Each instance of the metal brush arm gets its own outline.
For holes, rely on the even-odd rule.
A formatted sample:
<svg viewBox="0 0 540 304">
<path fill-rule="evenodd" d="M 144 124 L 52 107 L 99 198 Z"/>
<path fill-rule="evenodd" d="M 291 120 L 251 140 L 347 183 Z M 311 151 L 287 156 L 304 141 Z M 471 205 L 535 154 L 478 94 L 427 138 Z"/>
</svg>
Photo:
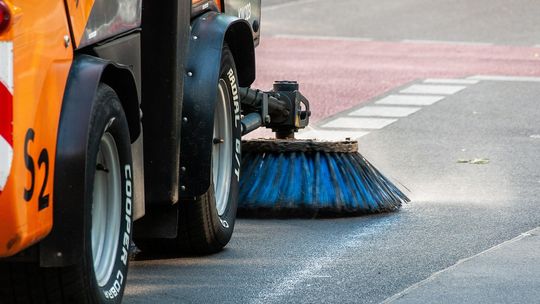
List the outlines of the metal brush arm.
<svg viewBox="0 0 540 304">
<path fill-rule="evenodd" d="M 247 111 L 256 111 L 260 113 L 262 117 L 266 117 L 265 118 L 266 123 L 277 118 L 286 118 L 290 115 L 290 111 L 286 102 L 278 99 L 270 93 L 252 89 L 250 88 L 241 87 L 239 91 L 241 99 L 242 108 Z M 270 119 L 268 119 L 267 115 L 270 115 Z"/>
<path fill-rule="evenodd" d="M 243 135 L 247 134 L 263 126 L 270 128 L 275 132 L 277 138 L 294 138 L 294 133 L 308 125 L 310 115 L 309 102 L 298 90 L 298 83 L 291 81 L 280 81 L 274 83 L 274 90 L 269 92 L 265 92 L 244 87 L 239 88 L 239 92 L 242 106 L 242 112 L 244 116 L 242 120 L 242 131 Z"/>
<path fill-rule="evenodd" d="M 258 113 L 254 112 L 244 116 L 241 121 L 242 129 L 242 135 L 245 135 L 257 129 L 263 125 L 263 121 L 261 115 Z"/>
</svg>

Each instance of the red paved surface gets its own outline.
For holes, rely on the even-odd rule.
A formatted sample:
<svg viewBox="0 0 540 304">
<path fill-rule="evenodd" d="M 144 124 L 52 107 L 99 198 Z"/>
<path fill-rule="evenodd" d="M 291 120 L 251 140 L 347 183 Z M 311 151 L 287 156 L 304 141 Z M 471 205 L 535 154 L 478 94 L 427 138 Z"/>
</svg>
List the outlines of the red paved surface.
<svg viewBox="0 0 540 304">
<path fill-rule="evenodd" d="M 462 45 L 414 43 L 345 41 L 338 40 L 278 38 L 263 37 L 261 44 L 257 49 L 257 80 L 254 87 L 270 90 L 273 80 L 298 80 L 301 84 L 301 89 L 311 102 L 313 113 L 312 122 L 365 102 L 392 89 L 418 79 L 433 78 L 458 78 L 481 74 L 519 76 L 540 76 L 540 48 L 524 47 Z"/>
</svg>

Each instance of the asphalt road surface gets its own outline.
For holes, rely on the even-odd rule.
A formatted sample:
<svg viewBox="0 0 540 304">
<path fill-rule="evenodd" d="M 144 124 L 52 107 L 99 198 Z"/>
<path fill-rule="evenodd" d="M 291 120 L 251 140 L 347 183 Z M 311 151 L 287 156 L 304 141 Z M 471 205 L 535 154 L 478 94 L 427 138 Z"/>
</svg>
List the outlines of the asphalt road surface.
<svg viewBox="0 0 540 304">
<path fill-rule="evenodd" d="M 427 40 L 518 45 L 534 45 L 540 43 L 540 28 L 539 24 L 540 4 L 534 0 L 507 1 L 503 0 L 440 0 L 436 1 L 424 0 L 377 0 L 347 0 L 335 1 L 313 0 L 263 0 L 263 34 L 275 35 L 280 34 L 351 37 L 393 41 L 410 40 Z"/>
<path fill-rule="evenodd" d="M 132 262 L 125 303 L 379 303 L 457 262 L 511 239 L 540 225 L 540 46 L 540 5 L 539 1 L 465 0 L 343 1 L 301 0 L 295 1 L 265 0 L 263 12 L 263 39 L 258 51 L 258 87 L 268 87 L 272 79 L 299 78 L 316 111 L 312 128 L 303 137 L 359 137 L 361 152 L 387 175 L 408 188 L 412 201 L 397 212 L 356 218 L 313 220 L 239 220 L 232 241 L 222 253 L 200 258 L 168 258 Z"/>
</svg>

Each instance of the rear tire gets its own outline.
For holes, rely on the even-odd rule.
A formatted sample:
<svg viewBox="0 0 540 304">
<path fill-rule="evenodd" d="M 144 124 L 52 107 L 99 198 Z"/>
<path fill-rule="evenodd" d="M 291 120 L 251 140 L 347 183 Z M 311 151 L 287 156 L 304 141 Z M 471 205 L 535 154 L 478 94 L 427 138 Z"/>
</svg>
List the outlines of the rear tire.
<svg viewBox="0 0 540 304">
<path fill-rule="evenodd" d="M 36 263 L 0 262 L 0 303 L 120 303 L 122 298 L 127 279 L 127 274 L 129 259 L 129 248 L 132 231 L 132 212 L 131 203 L 133 199 L 131 146 L 127 121 L 118 97 L 112 88 L 102 83 L 98 89 L 91 113 L 86 163 L 85 193 L 80 194 L 84 202 L 84 240 L 84 252 L 77 264 L 68 267 L 50 268 L 42 268 Z"/>
<path fill-rule="evenodd" d="M 170 239 L 143 239 L 137 240 L 137 246 L 142 249 L 143 254 L 150 254 L 161 253 L 177 255 L 203 255 L 219 252 L 225 247 L 231 238 L 234 228 L 238 203 L 241 142 L 240 105 L 238 95 L 237 75 L 233 55 L 226 44 L 222 52 L 222 56 L 214 123 L 214 136 L 211 173 L 212 178 L 210 187 L 206 193 L 198 197 L 190 199 L 183 198 L 178 204 L 179 211 L 177 237 Z"/>
<path fill-rule="evenodd" d="M 214 137 L 212 159 L 212 178 L 209 190 L 204 194 L 194 199 L 183 199 L 179 206 L 179 216 L 178 245 L 182 252 L 194 254 L 208 254 L 218 252 L 223 249 L 231 239 L 235 225 L 238 202 L 241 149 L 241 141 L 240 106 L 238 92 L 237 75 L 233 55 L 226 44 L 223 48 L 214 123 Z"/>
</svg>

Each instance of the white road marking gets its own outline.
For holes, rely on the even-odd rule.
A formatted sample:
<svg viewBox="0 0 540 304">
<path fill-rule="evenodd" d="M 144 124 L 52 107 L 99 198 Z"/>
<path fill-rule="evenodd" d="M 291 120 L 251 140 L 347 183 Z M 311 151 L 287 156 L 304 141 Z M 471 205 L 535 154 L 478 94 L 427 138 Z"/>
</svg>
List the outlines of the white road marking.
<svg viewBox="0 0 540 304">
<path fill-rule="evenodd" d="M 291 1 L 284 3 L 274 5 L 266 6 L 262 7 L 262 11 L 266 11 L 275 10 L 292 6 L 299 5 L 307 4 L 319 1 L 317 0 L 299 0 L 297 1 Z"/>
<path fill-rule="evenodd" d="M 349 112 L 349 116 L 367 116 L 390 117 L 406 117 L 416 112 L 422 108 L 416 107 L 407 107 L 385 106 L 366 106 L 350 113 Z"/>
<path fill-rule="evenodd" d="M 466 88 L 466 86 L 440 85 L 431 85 L 415 84 L 417 85 L 412 85 L 400 91 L 400 93 L 423 94 L 451 95 L 456 93 Z"/>
<path fill-rule="evenodd" d="M 465 79 L 454 79 L 436 78 L 429 78 L 422 81 L 425 83 L 445 84 L 454 84 L 465 85 L 476 84 L 480 81 L 479 80 Z"/>
<path fill-rule="evenodd" d="M 357 139 L 370 133 L 365 130 L 381 129 L 397 121 L 399 118 L 406 117 L 420 110 L 422 106 L 428 106 L 444 99 L 448 95 L 456 93 L 466 88 L 465 84 L 473 85 L 481 80 L 469 79 L 448 79 L 431 78 L 423 80 L 425 84 L 414 84 L 400 91 L 408 94 L 396 94 L 387 96 L 377 101 L 372 105 L 354 109 L 350 112 L 345 112 L 331 119 L 318 124 L 319 129 L 309 128 L 299 133 L 297 137 L 305 139 L 310 138 L 315 138 L 323 140 L 342 140 L 345 138 Z M 432 95 L 421 95 L 423 94 L 434 94 Z M 357 132 L 353 130 L 362 130 Z"/>
<path fill-rule="evenodd" d="M 349 117 L 340 117 L 322 125 L 322 127 L 327 128 L 335 128 L 358 129 L 380 129 L 397 121 L 397 119 L 372 118 L 363 118 L 357 117 L 359 118 Z"/>
<path fill-rule="evenodd" d="M 488 75 L 475 75 L 477 76 L 468 77 L 468 79 L 479 80 L 495 81 L 526 82 L 540 82 L 540 77 L 532 77 L 510 76 Z"/>
<path fill-rule="evenodd" d="M 277 34 L 279 35 L 275 35 L 272 37 L 279 38 L 287 38 L 291 39 L 308 40 L 329 40 L 350 41 L 371 41 L 374 40 L 370 38 L 354 37 L 332 36 L 320 36 L 316 35 L 312 36 L 308 35 L 295 35 L 281 34 Z"/>
<path fill-rule="evenodd" d="M 322 245 L 326 248 L 317 258 L 309 259 L 295 270 L 291 271 L 285 278 L 276 278 L 274 282 L 268 285 L 268 288 L 261 290 L 257 296 L 249 303 L 253 304 L 282 303 L 287 302 L 287 297 L 299 287 L 304 286 L 306 282 L 314 278 L 320 278 L 327 275 L 321 272 L 338 262 L 340 257 L 344 255 L 349 251 L 361 246 L 365 237 L 371 236 L 382 230 L 388 229 L 392 224 L 393 219 L 384 219 L 379 222 L 371 226 L 365 227 L 361 227 L 349 234 L 343 237 L 339 237 L 330 239 Z"/>
<path fill-rule="evenodd" d="M 390 95 L 383 98 L 374 103 L 378 104 L 391 105 L 402 105 L 423 106 L 431 105 L 444 99 L 444 96 L 435 96 L 413 95 Z"/>
<path fill-rule="evenodd" d="M 399 299 L 407 294 L 412 291 L 434 280 L 439 276 L 444 273 L 450 271 L 454 269 L 461 264 L 480 256 L 510 244 L 514 243 L 539 232 L 540 227 L 539 227 L 521 234 L 513 239 L 506 241 L 479 253 L 467 258 L 462 259 L 458 261 L 453 265 L 449 267 L 434 273 L 429 277 L 417 283 L 412 285 L 404 290 L 388 298 L 381 302 L 381 304 L 386 304 L 391 303 Z"/>
<path fill-rule="evenodd" d="M 402 43 L 408 43 L 429 44 L 440 44 L 459 45 L 463 45 L 482 46 L 490 46 L 494 44 L 492 43 L 478 42 L 456 41 L 452 41 L 432 40 L 424 40 L 404 39 L 406 40 L 401 40 Z"/>
<path fill-rule="evenodd" d="M 370 133 L 367 131 L 343 131 L 315 130 L 311 130 L 306 132 L 299 132 L 295 137 L 299 139 L 313 139 L 335 141 L 340 141 L 349 138 L 353 140 L 358 139 Z"/>
</svg>

